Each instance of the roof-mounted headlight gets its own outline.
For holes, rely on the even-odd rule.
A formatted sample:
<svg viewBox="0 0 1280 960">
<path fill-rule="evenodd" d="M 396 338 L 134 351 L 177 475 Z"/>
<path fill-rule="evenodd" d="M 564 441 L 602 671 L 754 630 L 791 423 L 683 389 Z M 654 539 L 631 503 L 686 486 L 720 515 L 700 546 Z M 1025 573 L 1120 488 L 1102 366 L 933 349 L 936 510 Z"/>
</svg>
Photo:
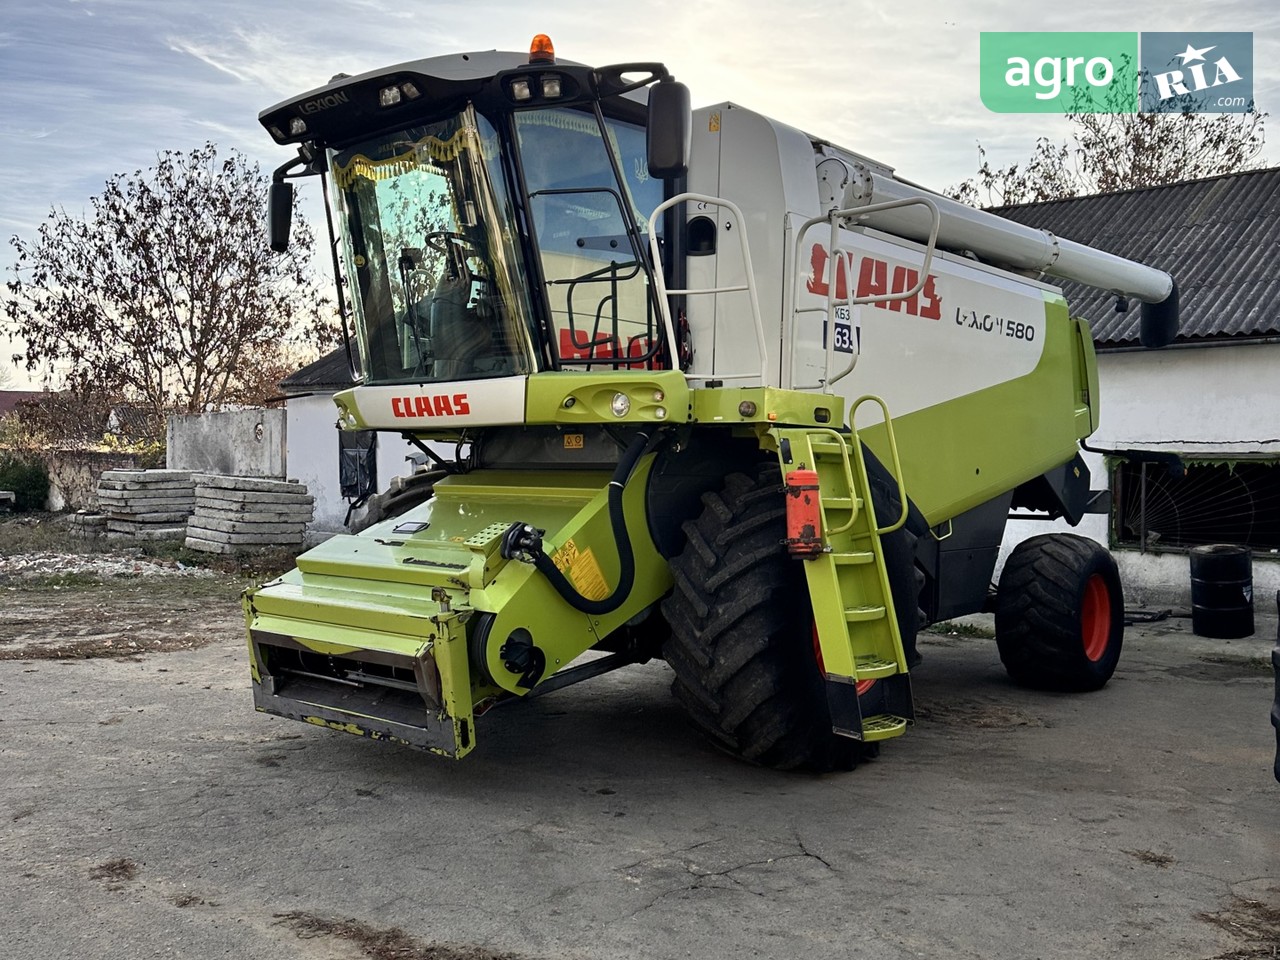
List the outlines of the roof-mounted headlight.
<svg viewBox="0 0 1280 960">
<path fill-rule="evenodd" d="M 421 95 L 419 88 L 411 81 L 406 81 L 395 85 L 384 87 L 379 90 L 379 105 L 384 108 L 395 106 L 405 101 L 418 99 Z"/>
</svg>

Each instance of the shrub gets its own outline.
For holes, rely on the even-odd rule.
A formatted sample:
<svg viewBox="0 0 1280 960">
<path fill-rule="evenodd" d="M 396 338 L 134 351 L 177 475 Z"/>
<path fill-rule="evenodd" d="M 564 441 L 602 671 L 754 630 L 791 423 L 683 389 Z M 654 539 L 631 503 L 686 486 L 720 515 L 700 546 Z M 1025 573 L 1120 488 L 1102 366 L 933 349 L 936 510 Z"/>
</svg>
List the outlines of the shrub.
<svg viewBox="0 0 1280 960">
<path fill-rule="evenodd" d="M 0 490 L 13 491 L 16 495 L 16 509 L 20 511 L 35 510 L 44 510 L 49 490 L 48 472 L 45 465 L 37 459 L 29 459 L 0 452 Z"/>
</svg>

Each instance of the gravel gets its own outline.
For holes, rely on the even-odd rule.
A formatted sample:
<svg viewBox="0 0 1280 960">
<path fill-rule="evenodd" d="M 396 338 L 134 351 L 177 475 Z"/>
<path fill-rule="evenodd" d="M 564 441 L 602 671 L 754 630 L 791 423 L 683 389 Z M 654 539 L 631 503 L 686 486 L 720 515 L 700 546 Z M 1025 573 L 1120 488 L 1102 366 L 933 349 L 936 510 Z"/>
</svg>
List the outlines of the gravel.
<svg viewBox="0 0 1280 960">
<path fill-rule="evenodd" d="M 0 556 L 0 578 L 39 578 L 72 574 L 97 576 L 102 578 L 117 577 L 209 577 L 215 574 L 207 569 L 185 565 L 178 561 L 138 557 L 126 552 L 83 554 L 56 552 L 35 552 L 8 556 Z"/>
</svg>

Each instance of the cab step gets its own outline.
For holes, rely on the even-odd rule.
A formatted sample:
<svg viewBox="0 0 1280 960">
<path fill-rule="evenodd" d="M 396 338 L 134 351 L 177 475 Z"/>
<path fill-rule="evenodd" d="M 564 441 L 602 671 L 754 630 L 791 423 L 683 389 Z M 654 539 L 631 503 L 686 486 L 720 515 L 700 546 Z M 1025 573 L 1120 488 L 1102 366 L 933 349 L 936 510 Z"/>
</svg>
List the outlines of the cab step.
<svg viewBox="0 0 1280 960">
<path fill-rule="evenodd" d="M 849 552 L 833 552 L 829 555 L 832 562 L 838 565 L 858 565 L 874 563 L 875 559 L 874 553 L 870 551 L 853 551 Z"/>
<path fill-rule="evenodd" d="M 883 619 L 886 612 L 884 606 L 859 606 L 846 608 L 844 612 L 846 621 L 851 622 L 865 622 Z"/>
<path fill-rule="evenodd" d="M 867 741 L 876 741 L 888 739 L 904 734 L 910 722 L 905 718 L 889 714 L 884 714 L 875 716 L 862 718 L 862 740 Z"/>
<path fill-rule="evenodd" d="M 900 672 L 898 664 L 894 661 L 882 659 L 872 655 L 866 655 L 855 658 L 858 680 L 874 679 L 892 676 Z"/>
</svg>

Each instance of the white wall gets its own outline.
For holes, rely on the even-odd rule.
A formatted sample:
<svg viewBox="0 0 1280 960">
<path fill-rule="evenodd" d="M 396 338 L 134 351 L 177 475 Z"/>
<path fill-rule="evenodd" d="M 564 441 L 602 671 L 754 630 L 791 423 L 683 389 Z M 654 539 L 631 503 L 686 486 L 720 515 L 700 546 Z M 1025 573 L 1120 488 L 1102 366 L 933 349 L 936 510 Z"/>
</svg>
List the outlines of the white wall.
<svg viewBox="0 0 1280 960">
<path fill-rule="evenodd" d="M 1188 454 L 1267 453 L 1280 457 L 1280 344 L 1261 343 L 1222 347 L 1206 347 L 1100 354 L 1099 365 L 1102 410 L 1099 429 L 1090 444 L 1103 447 L 1121 446 L 1175 450 Z"/>
<path fill-rule="evenodd" d="M 289 398 L 286 405 L 288 477 L 304 483 L 315 498 L 315 515 L 307 535 L 316 541 L 332 534 L 343 532 L 348 503 L 340 494 L 337 410 L 328 394 Z M 412 466 L 405 458 L 416 449 L 393 433 L 380 433 L 378 437 L 377 474 L 379 490 L 385 490 L 393 477 L 410 473 Z"/>
<path fill-rule="evenodd" d="M 1089 445 L 1105 449 L 1148 449 L 1205 457 L 1260 453 L 1280 457 L 1280 343 L 1257 343 L 1222 347 L 1198 347 L 1100 354 L 1098 358 L 1101 399 L 1100 424 Z M 1115 550 L 1129 605 L 1190 605 L 1189 558 L 1184 554 L 1143 554 L 1129 547 Z M 1108 541 L 1108 517 L 1091 514 L 1075 529 L 1062 522 L 1011 521 L 1005 533 L 998 569 L 1015 545 L 1031 535 L 1062 530 L 1088 536 L 1105 545 Z M 1274 595 L 1280 587 L 1280 559 L 1253 558 L 1255 610 L 1274 614 Z M 1107 487 L 1108 479 L 1101 456 L 1085 452 L 1084 457 L 1092 473 L 1093 488 Z"/>
</svg>

